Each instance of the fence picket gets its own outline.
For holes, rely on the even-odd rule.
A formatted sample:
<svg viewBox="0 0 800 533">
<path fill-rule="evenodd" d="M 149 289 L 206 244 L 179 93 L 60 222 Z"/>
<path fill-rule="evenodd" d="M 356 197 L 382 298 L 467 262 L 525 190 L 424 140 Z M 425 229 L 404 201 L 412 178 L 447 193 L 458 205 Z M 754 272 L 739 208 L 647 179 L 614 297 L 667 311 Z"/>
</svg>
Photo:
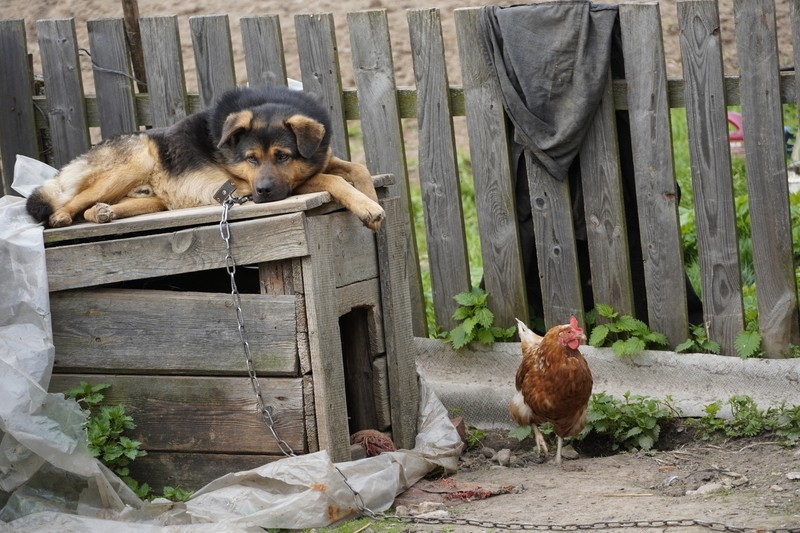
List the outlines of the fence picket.
<svg viewBox="0 0 800 533">
<path fill-rule="evenodd" d="M 187 97 L 177 17 L 172 16 L 144 17 L 140 19 L 140 26 L 145 66 L 148 82 L 148 90 L 152 127 L 165 127 L 173 124 L 187 115 Z"/>
<path fill-rule="evenodd" d="M 674 170 L 670 117 L 667 96 L 666 69 L 658 4 L 622 4 L 620 12 L 625 70 L 628 83 L 628 95 L 641 241 L 645 265 L 645 278 L 649 325 L 652 330 L 664 333 L 673 347 L 688 339 L 688 317 L 685 282 L 677 206 L 678 196 Z"/>
<path fill-rule="evenodd" d="M 757 299 L 762 347 L 767 357 L 782 357 L 781 353 L 789 344 L 800 345 L 800 328 L 798 322 L 797 290 L 794 270 L 782 112 L 780 102 L 779 71 L 774 0 L 736 0 L 734 5 L 737 48 L 740 64 L 743 129 L 745 140 L 745 165 L 747 173 L 754 263 L 757 283 Z"/>
<path fill-rule="evenodd" d="M 334 154 L 343 159 L 350 160 L 350 150 L 346 125 L 341 77 L 334 27 L 333 16 L 329 14 L 307 14 L 295 16 L 295 26 L 303 86 L 304 90 L 318 96 L 331 115 L 333 132 L 331 146 Z"/>
<path fill-rule="evenodd" d="M 434 311 L 437 325 L 449 330 L 458 325 L 452 316 L 458 306 L 452 296 L 470 289 L 471 283 L 467 252 L 455 142 L 440 16 L 438 9 L 420 9 L 407 12 L 417 93 L 417 120 L 419 131 L 419 176 L 426 222 L 426 236 Z"/>
<path fill-rule="evenodd" d="M 580 163 L 593 295 L 595 302 L 609 305 L 620 313 L 635 316 L 627 225 L 623 195 L 616 117 L 613 102 L 611 75 L 600 105 L 580 152 Z"/>
<path fill-rule="evenodd" d="M 230 30 L 227 15 L 215 15 L 213 16 L 198 16 L 189 18 L 196 67 L 199 90 L 203 107 L 210 107 L 224 93 L 236 87 L 236 78 L 234 69 Z"/>
<path fill-rule="evenodd" d="M 513 326 L 515 317 L 527 322 L 528 310 L 514 199 L 514 184 L 511 170 L 508 131 L 501 101 L 500 88 L 479 50 L 483 45 L 477 32 L 478 8 L 462 8 L 454 11 L 462 75 L 469 141 L 475 185 L 475 191 L 484 269 L 484 284 L 489 295 L 488 302 L 494 314 L 496 325 L 506 327 Z"/>
<path fill-rule="evenodd" d="M 718 29 L 719 21 L 716 2 L 712 1 L 678 2 L 678 17 L 681 30 L 681 43 L 686 94 L 686 112 L 692 168 L 692 178 L 698 250 L 704 299 L 704 318 L 709 338 L 719 343 L 724 354 L 736 354 L 734 344 L 736 337 L 744 328 L 743 305 L 729 143 L 724 92 L 722 54 Z"/>
<path fill-rule="evenodd" d="M 0 196 L 7 194 L 15 194 L 11 187 L 13 172 L 17 154 L 35 158 L 39 155 L 33 103 L 31 97 L 33 93 L 32 78 L 27 52 L 25 25 L 23 20 L 0 20 L 0 154 L 2 158 L 2 182 L 0 186 Z"/>
<path fill-rule="evenodd" d="M 367 166 L 372 174 L 390 173 L 394 175 L 395 183 L 389 187 L 389 194 L 399 196 L 405 229 L 403 233 L 408 239 L 406 261 L 410 283 L 409 290 L 414 320 L 413 325 L 415 336 L 427 336 L 427 327 L 415 232 L 411 215 L 412 211 L 401 123 L 399 113 L 388 24 L 385 10 L 373 10 L 351 13 L 347 16 L 351 43 L 353 68 L 359 96 L 359 112 Z"/>
<path fill-rule="evenodd" d="M 248 84 L 252 87 L 262 85 L 274 85 L 287 86 L 287 77 L 280 21 L 277 15 L 267 16 L 250 16 L 239 19 L 244 47 Z"/>
<path fill-rule="evenodd" d="M 51 131 L 52 159 L 54 166 L 60 167 L 89 149 L 90 143 L 86 113 L 74 20 L 70 19 L 40 20 L 37 25 L 38 38 L 41 54 L 43 75 L 48 98 L 47 107 L 48 124 Z"/>
<path fill-rule="evenodd" d="M 135 100 L 129 50 L 127 44 L 123 19 L 106 19 L 87 22 L 91 53 L 101 132 L 103 138 L 134 131 L 138 129 L 135 107 Z"/>
</svg>

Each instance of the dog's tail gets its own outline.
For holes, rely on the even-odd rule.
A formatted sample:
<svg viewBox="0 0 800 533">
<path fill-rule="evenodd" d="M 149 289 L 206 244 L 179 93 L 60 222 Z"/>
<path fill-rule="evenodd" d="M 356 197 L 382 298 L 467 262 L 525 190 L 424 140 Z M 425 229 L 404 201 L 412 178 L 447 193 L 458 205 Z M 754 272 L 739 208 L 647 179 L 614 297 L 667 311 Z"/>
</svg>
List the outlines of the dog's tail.
<svg viewBox="0 0 800 533">
<path fill-rule="evenodd" d="M 29 214 L 38 222 L 43 222 L 47 223 L 54 210 L 52 205 L 42 187 L 37 187 L 28 198 L 26 204 L 26 208 Z"/>
</svg>

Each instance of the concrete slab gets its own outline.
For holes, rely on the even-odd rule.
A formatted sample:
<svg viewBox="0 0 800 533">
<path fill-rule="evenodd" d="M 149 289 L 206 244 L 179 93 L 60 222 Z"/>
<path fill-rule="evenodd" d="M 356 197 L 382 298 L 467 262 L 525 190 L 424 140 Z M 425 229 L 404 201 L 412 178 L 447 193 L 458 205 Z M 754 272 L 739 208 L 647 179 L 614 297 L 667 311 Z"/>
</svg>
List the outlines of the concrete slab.
<svg viewBox="0 0 800 533">
<path fill-rule="evenodd" d="M 702 416 L 704 407 L 715 401 L 725 401 L 735 395 L 749 395 L 762 409 L 778 405 L 800 405 L 800 359 L 751 359 L 703 354 L 677 354 L 673 352 L 647 351 L 633 358 L 619 358 L 610 350 L 584 346 L 580 348 L 589 363 L 594 379 L 594 393 L 604 392 L 621 399 L 626 392 L 661 399 L 671 396 L 673 405 L 678 406 L 686 417 Z M 454 351 L 439 340 L 415 338 L 419 370 L 452 416 L 464 416 L 468 425 L 484 429 L 513 426 L 507 412 L 508 403 L 514 393 L 514 380 L 517 367 L 521 359 L 520 343 L 497 343 L 492 347 L 474 346 L 466 350 Z"/>
</svg>

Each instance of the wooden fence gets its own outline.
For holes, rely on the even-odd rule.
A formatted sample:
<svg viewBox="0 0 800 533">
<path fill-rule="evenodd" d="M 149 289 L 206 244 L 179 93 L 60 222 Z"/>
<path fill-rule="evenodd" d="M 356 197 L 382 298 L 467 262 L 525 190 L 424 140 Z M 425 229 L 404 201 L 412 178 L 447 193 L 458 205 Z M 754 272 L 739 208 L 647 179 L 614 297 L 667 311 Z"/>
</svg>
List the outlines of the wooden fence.
<svg viewBox="0 0 800 533">
<path fill-rule="evenodd" d="M 741 77 L 724 77 L 716 1 L 678 1 L 684 80 L 667 79 L 658 4 L 621 4 L 619 10 L 625 78 L 609 76 L 606 93 L 579 156 L 584 212 L 572 213 L 574 194 L 569 183 L 550 179 L 534 166 L 527 173 L 542 301 L 540 311 L 547 326 L 563 321 L 573 312 L 582 317 L 588 302 L 606 303 L 619 312 L 645 317 L 651 329 L 665 333 L 673 347 L 688 338 L 690 325 L 681 241 L 669 109 L 684 106 L 687 112 L 703 301 L 702 321 L 726 354 L 734 354 L 734 338 L 745 327 L 726 116 L 727 106 L 742 106 L 760 330 L 766 355 L 777 358 L 789 344 L 800 345 L 800 333 L 784 148 L 782 106 L 800 99 L 793 72 L 779 72 L 774 0 L 736 0 L 736 39 Z M 320 95 L 334 118 L 334 152 L 342 158 L 351 156 L 346 121 L 359 119 L 367 164 L 373 174 L 391 173 L 407 214 L 411 210 L 402 118 L 418 119 L 419 167 L 433 303 L 437 324 L 452 328 L 453 296 L 471 287 L 452 117 L 466 116 L 478 218 L 485 287 L 498 325 L 512 326 L 514 317 L 530 320 L 526 282 L 508 126 L 498 85 L 480 51 L 481 39 L 476 26 L 478 8 L 454 12 L 463 86 L 450 86 L 445 65 L 447 55 L 457 52 L 444 49 L 439 12 L 435 9 L 411 10 L 407 15 L 417 88 L 396 87 L 386 12 L 378 10 L 348 13 L 355 87 L 343 88 L 332 14 L 297 15 L 294 20 L 304 89 Z M 280 20 L 275 16 L 254 16 L 241 19 L 244 50 L 232 50 L 227 15 L 189 18 L 200 94 L 187 94 L 176 17 L 144 17 L 140 21 L 148 93 L 136 93 L 122 19 L 90 21 L 88 27 L 96 95 L 84 95 L 73 20 L 42 20 L 37 23 L 45 95 L 35 94 L 23 20 L 0 20 L 0 142 L 4 191 L 9 194 L 15 154 L 41 158 L 58 167 L 90 147 L 89 128 L 99 126 L 104 137 L 149 126 L 166 126 L 206 106 L 235 84 L 233 54 L 244 54 L 250 84 L 287 82 Z M 427 335 L 418 259 L 416 252 L 408 254 L 415 335 Z M 635 183 L 633 192 L 624 188 L 624 148 L 628 145 Z M 795 40 L 800 34 L 800 17 L 795 0 L 792 18 Z M 585 241 L 576 236 L 574 219 L 586 224 Z M 413 226 L 408 215 L 409 250 L 415 250 Z M 588 253 L 588 262 L 580 260 L 582 246 Z M 620 134 L 623 121 L 631 141 Z M 800 58 L 800 46 L 795 45 L 795 64 Z"/>
</svg>

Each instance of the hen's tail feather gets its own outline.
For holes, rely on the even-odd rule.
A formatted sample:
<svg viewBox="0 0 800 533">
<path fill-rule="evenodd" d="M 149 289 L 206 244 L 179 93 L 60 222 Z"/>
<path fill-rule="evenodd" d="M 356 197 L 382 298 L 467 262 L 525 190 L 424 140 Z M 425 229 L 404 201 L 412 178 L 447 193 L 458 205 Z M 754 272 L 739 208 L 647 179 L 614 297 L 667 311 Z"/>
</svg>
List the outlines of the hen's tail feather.
<svg viewBox="0 0 800 533">
<path fill-rule="evenodd" d="M 515 318 L 518 326 L 518 333 L 520 338 L 522 342 L 529 343 L 535 345 L 540 343 L 543 338 L 535 333 L 523 322 L 517 318 Z"/>
</svg>

